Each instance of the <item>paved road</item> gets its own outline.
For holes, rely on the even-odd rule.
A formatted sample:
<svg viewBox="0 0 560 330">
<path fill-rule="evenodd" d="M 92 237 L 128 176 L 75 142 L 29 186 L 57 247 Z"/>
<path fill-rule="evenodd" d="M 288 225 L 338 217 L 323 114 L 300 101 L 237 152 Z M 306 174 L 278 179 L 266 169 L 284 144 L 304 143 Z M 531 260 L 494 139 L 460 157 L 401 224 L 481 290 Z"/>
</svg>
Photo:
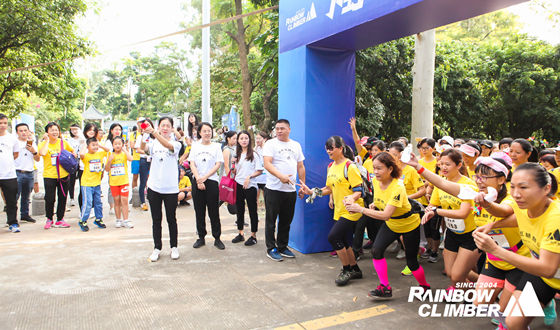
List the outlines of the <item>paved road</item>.
<svg viewBox="0 0 560 330">
<path fill-rule="evenodd" d="M 416 284 L 412 277 L 403 277 L 399 273 L 405 263 L 389 255 L 390 279 L 394 289 L 394 300 L 383 302 L 371 302 L 365 294 L 378 283 L 370 259 L 366 258 L 358 263 L 364 272 L 364 279 L 356 281 L 345 287 L 335 287 L 334 280 L 340 266 L 338 260 L 325 253 L 309 255 L 298 254 L 296 259 L 277 263 L 265 258 L 264 233 L 259 231 L 257 246 L 232 245 L 231 240 L 236 234 L 234 219 L 222 208 L 223 241 L 227 244 L 224 252 L 214 248 L 212 239 L 207 239 L 207 245 L 198 250 L 191 248 L 195 238 L 194 212 L 192 206 L 178 208 L 180 260 L 170 261 L 168 240 L 164 240 L 164 250 L 160 261 L 151 264 L 147 259 L 152 249 L 150 213 L 134 209 L 131 217 L 137 226 L 133 229 L 114 229 L 110 216 L 105 217 L 108 229 L 91 228 L 86 234 L 77 227 L 77 206 L 67 216 L 72 228 L 43 230 L 42 223 L 22 225 L 22 233 L 10 234 L 6 228 L 0 228 L 0 329 L 224 329 L 244 329 L 285 327 L 295 329 L 332 327 L 336 328 L 395 329 L 494 329 L 487 318 L 422 318 L 418 316 L 419 303 L 407 303 L 409 286 Z M 446 278 L 441 274 L 442 264 L 424 264 L 428 278 L 433 287 L 442 288 L 447 286 Z M 543 328 L 542 320 L 536 320 L 531 329 Z"/>
</svg>

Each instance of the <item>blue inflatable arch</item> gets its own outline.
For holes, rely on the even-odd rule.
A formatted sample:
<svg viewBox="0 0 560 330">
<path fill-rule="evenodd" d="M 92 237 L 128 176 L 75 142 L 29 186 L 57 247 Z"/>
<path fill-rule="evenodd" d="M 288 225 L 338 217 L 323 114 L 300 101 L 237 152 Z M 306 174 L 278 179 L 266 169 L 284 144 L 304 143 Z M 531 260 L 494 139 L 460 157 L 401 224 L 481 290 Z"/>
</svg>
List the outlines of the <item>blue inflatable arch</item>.
<svg viewBox="0 0 560 330">
<path fill-rule="evenodd" d="M 324 150 L 324 143 L 330 135 L 342 135 L 348 142 L 352 141 L 348 120 L 354 115 L 355 93 L 355 51 L 385 42 L 500 9 L 527 0 L 280 0 L 279 117 L 290 120 L 292 131 L 291 138 L 301 143 L 306 157 L 307 181 L 308 187 L 325 186 L 326 170 L 329 160 Z M 332 224 L 332 212 L 328 206 L 328 198 L 323 198 L 310 205 L 298 200 L 290 235 L 290 246 L 303 253 L 310 253 L 328 251 L 332 249 L 326 239 Z"/>
</svg>

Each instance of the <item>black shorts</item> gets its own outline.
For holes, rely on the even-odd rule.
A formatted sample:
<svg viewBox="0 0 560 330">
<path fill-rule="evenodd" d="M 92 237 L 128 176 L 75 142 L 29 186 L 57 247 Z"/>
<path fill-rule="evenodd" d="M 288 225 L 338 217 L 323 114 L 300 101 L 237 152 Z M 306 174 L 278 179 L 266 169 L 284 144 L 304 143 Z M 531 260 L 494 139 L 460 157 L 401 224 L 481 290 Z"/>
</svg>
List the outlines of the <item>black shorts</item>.
<svg viewBox="0 0 560 330">
<path fill-rule="evenodd" d="M 527 273 L 523 273 L 523 274 L 516 288 L 516 290 L 524 291 L 523 290 L 527 282 L 531 283 L 534 289 L 539 301 L 545 306 L 554 298 L 555 294 L 560 293 L 560 290 L 551 287 L 543 281 L 543 279 L 537 276 Z"/>
<path fill-rule="evenodd" d="M 266 185 L 265 183 L 258 183 L 257 185 L 260 190 L 264 190 Z"/>
<path fill-rule="evenodd" d="M 482 269 L 481 274 L 486 276 L 501 280 L 505 280 L 513 285 L 517 287 L 524 273 L 524 272 L 516 268 L 509 270 L 503 270 L 496 267 L 489 262 L 487 261 Z"/>
<path fill-rule="evenodd" d="M 460 247 L 471 251 L 477 249 L 474 239 L 472 235 L 472 231 L 462 234 L 458 234 L 448 229 L 446 229 L 445 239 L 444 244 L 445 249 L 454 252 L 458 252 Z"/>
</svg>

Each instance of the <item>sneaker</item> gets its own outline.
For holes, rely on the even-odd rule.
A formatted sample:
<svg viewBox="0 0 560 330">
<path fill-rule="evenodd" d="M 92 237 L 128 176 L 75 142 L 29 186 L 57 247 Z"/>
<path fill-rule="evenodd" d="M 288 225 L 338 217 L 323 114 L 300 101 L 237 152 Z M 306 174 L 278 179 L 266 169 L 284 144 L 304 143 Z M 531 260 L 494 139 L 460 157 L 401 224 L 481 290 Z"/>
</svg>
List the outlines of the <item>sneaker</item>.
<svg viewBox="0 0 560 330">
<path fill-rule="evenodd" d="M 55 222 L 54 227 L 57 228 L 68 228 L 71 226 L 67 223 L 66 223 L 64 219 L 62 220 L 58 220 L 60 221 Z"/>
<path fill-rule="evenodd" d="M 20 232 L 19 226 L 18 224 L 14 224 L 9 226 L 9 230 L 13 233 L 17 233 Z"/>
<path fill-rule="evenodd" d="M 251 236 L 250 236 L 244 244 L 246 246 L 251 246 L 257 244 L 257 239 L 255 237 Z"/>
<path fill-rule="evenodd" d="M 418 254 L 418 258 L 419 258 L 426 252 L 426 248 L 425 248 L 421 246 L 419 248 Z"/>
<path fill-rule="evenodd" d="M 501 322 L 499 322 L 497 327 L 496 330 L 507 330 L 507 326 L 506 328 Z"/>
<path fill-rule="evenodd" d="M 21 220 L 24 221 L 32 223 L 36 223 L 36 220 L 31 217 L 32 216 L 27 215 L 23 215 L 22 217 L 21 215 Z"/>
<path fill-rule="evenodd" d="M 276 248 L 270 249 L 272 250 L 267 251 L 267 256 L 271 259 L 278 262 L 283 261 L 283 259 L 279 252 L 278 252 Z"/>
<path fill-rule="evenodd" d="M 351 278 L 352 279 L 362 279 L 363 277 L 363 275 L 361 269 L 357 268 L 353 268 L 348 272 L 350 272 Z"/>
<path fill-rule="evenodd" d="M 432 253 L 431 249 L 427 249 L 424 253 L 420 255 L 420 258 L 424 259 L 428 259 L 431 255 Z"/>
<path fill-rule="evenodd" d="M 337 258 L 335 257 L 339 257 L 338 256 L 336 251 L 332 251 L 331 253 L 330 251 L 330 257 Z"/>
<path fill-rule="evenodd" d="M 226 249 L 225 248 L 225 245 L 223 243 L 220 239 L 216 239 L 214 243 L 214 246 L 219 249 L 222 250 Z"/>
<path fill-rule="evenodd" d="M 544 318 L 544 324 L 547 326 L 551 326 L 555 323 L 557 316 L 555 308 L 556 308 L 555 301 L 551 299 L 551 302 L 543 308 L 543 311 L 545 315 Z"/>
<path fill-rule="evenodd" d="M 194 244 L 193 243 L 193 248 L 199 248 L 205 245 L 205 240 L 201 238 L 199 238 L 199 240 L 198 238 Z"/>
<path fill-rule="evenodd" d="M 342 286 L 347 285 L 351 278 L 351 274 L 350 271 L 343 269 L 341 271 L 335 280 L 335 284 L 338 286 Z"/>
<path fill-rule="evenodd" d="M 88 228 L 87 222 L 83 221 L 79 221 L 78 223 L 82 231 L 86 232 L 89 231 L 89 226 Z"/>
<path fill-rule="evenodd" d="M 399 251 L 400 247 L 397 241 L 396 240 L 391 243 L 386 250 L 387 252 L 392 253 L 397 253 Z"/>
<path fill-rule="evenodd" d="M 109 215 L 114 215 L 115 213 L 114 209 L 112 208 L 110 208 L 109 213 Z"/>
<path fill-rule="evenodd" d="M 405 251 L 402 249 L 400 249 L 396 256 L 396 259 L 401 260 L 405 258 L 406 256 Z"/>
<path fill-rule="evenodd" d="M 66 212 L 70 212 L 71 210 L 71 208 L 69 204 L 67 204 L 66 207 Z"/>
<path fill-rule="evenodd" d="M 123 225 L 122 221 L 120 220 L 116 220 L 115 225 L 116 228 L 121 228 Z"/>
<path fill-rule="evenodd" d="M 154 249 L 154 250 L 150 256 L 149 259 L 152 262 L 156 262 L 159 258 L 159 256 L 161 252 L 162 251 L 158 249 Z"/>
<path fill-rule="evenodd" d="M 401 271 L 401 275 L 406 276 L 410 276 L 412 275 L 412 271 L 410 270 L 408 266 L 404 266 L 406 267 Z"/>
<path fill-rule="evenodd" d="M 438 262 L 439 258 L 439 256 L 437 252 L 436 252 L 434 253 L 433 253 L 429 256 L 428 261 L 428 262 L 433 263 L 434 263 Z"/>
<path fill-rule="evenodd" d="M 295 254 L 290 250 L 287 248 L 286 248 L 282 251 L 280 251 L 280 255 L 287 258 L 295 258 Z"/>
<path fill-rule="evenodd" d="M 500 321 L 498 319 L 494 318 L 491 319 L 491 324 L 498 326 L 497 330 L 498 328 L 499 330 Z"/>
<path fill-rule="evenodd" d="M 371 240 L 369 240 L 363 247 L 363 249 L 371 249 L 373 245 L 373 241 Z"/>
<path fill-rule="evenodd" d="M 245 241 L 244 236 L 240 234 L 238 234 L 232 241 L 232 243 L 237 243 Z"/>
<path fill-rule="evenodd" d="M 129 220 L 125 220 L 123 223 L 123 227 L 131 229 L 132 228 L 134 228 L 133 222 Z"/>
<path fill-rule="evenodd" d="M 142 210 L 144 211 L 148 211 L 148 207 L 146 203 L 145 203 L 141 205 Z"/>
<path fill-rule="evenodd" d="M 72 206 L 76 206 L 76 203 L 74 199 L 71 199 L 70 202 L 71 207 Z"/>
<path fill-rule="evenodd" d="M 53 224 L 53 221 L 49 219 L 47 219 L 45 224 L 44 229 L 50 229 Z"/>
<path fill-rule="evenodd" d="M 389 286 L 385 286 L 381 284 L 376 288 L 376 289 L 369 292 L 368 295 L 370 298 L 377 299 L 387 299 L 392 298 L 392 288 Z"/>
<path fill-rule="evenodd" d="M 103 229 L 106 228 L 106 225 L 104 224 L 102 219 L 96 219 L 93 223 L 98 227 Z"/>
<path fill-rule="evenodd" d="M 444 240 L 442 240 L 439 246 L 439 249 L 442 250 L 444 249 Z"/>
<path fill-rule="evenodd" d="M 179 259 L 179 252 L 177 247 L 173 247 L 172 249 L 171 247 L 171 258 L 172 260 L 176 260 Z"/>
</svg>

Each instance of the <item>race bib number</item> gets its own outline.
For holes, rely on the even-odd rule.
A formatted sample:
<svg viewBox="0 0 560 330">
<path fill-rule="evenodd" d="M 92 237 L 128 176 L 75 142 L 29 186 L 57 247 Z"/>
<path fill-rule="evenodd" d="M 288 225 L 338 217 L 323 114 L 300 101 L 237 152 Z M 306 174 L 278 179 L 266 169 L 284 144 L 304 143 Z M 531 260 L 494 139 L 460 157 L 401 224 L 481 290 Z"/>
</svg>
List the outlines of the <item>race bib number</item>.
<svg viewBox="0 0 560 330">
<path fill-rule="evenodd" d="M 505 235 L 502 230 L 498 229 L 499 230 L 493 230 L 488 233 L 488 234 L 494 241 L 497 244 L 501 247 L 507 249 L 511 248 L 510 247 L 509 243 Z"/>
<path fill-rule="evenodd" d="M 101 172 L 102 170 L 102 165 L 101 160 L 90 160 L 89 162 L 89 166 L 90 172 Z"/>
<path fill-rule="evenodd" d="M 444 220 L 445 218 L 446 227 L 452 231 L 456 233 L 462 233 L 464 232 L 466 227 L 464 219 L 457 219 L 449 218 L 445 217 Z"/>
<path fill-rule="evenodd" d="M 54 153 L 56 154 L 51 154 L 51 164 L 52 166 L 56 166 L 57 164 L 58 153 Z"/>
<path fill-rule="evenodd" d="M 111 166 L 111 176 L 120 176 L 125 175 L 125 169 L 124 164 L 114 164 L 112 165 Z"/>
</svg>

